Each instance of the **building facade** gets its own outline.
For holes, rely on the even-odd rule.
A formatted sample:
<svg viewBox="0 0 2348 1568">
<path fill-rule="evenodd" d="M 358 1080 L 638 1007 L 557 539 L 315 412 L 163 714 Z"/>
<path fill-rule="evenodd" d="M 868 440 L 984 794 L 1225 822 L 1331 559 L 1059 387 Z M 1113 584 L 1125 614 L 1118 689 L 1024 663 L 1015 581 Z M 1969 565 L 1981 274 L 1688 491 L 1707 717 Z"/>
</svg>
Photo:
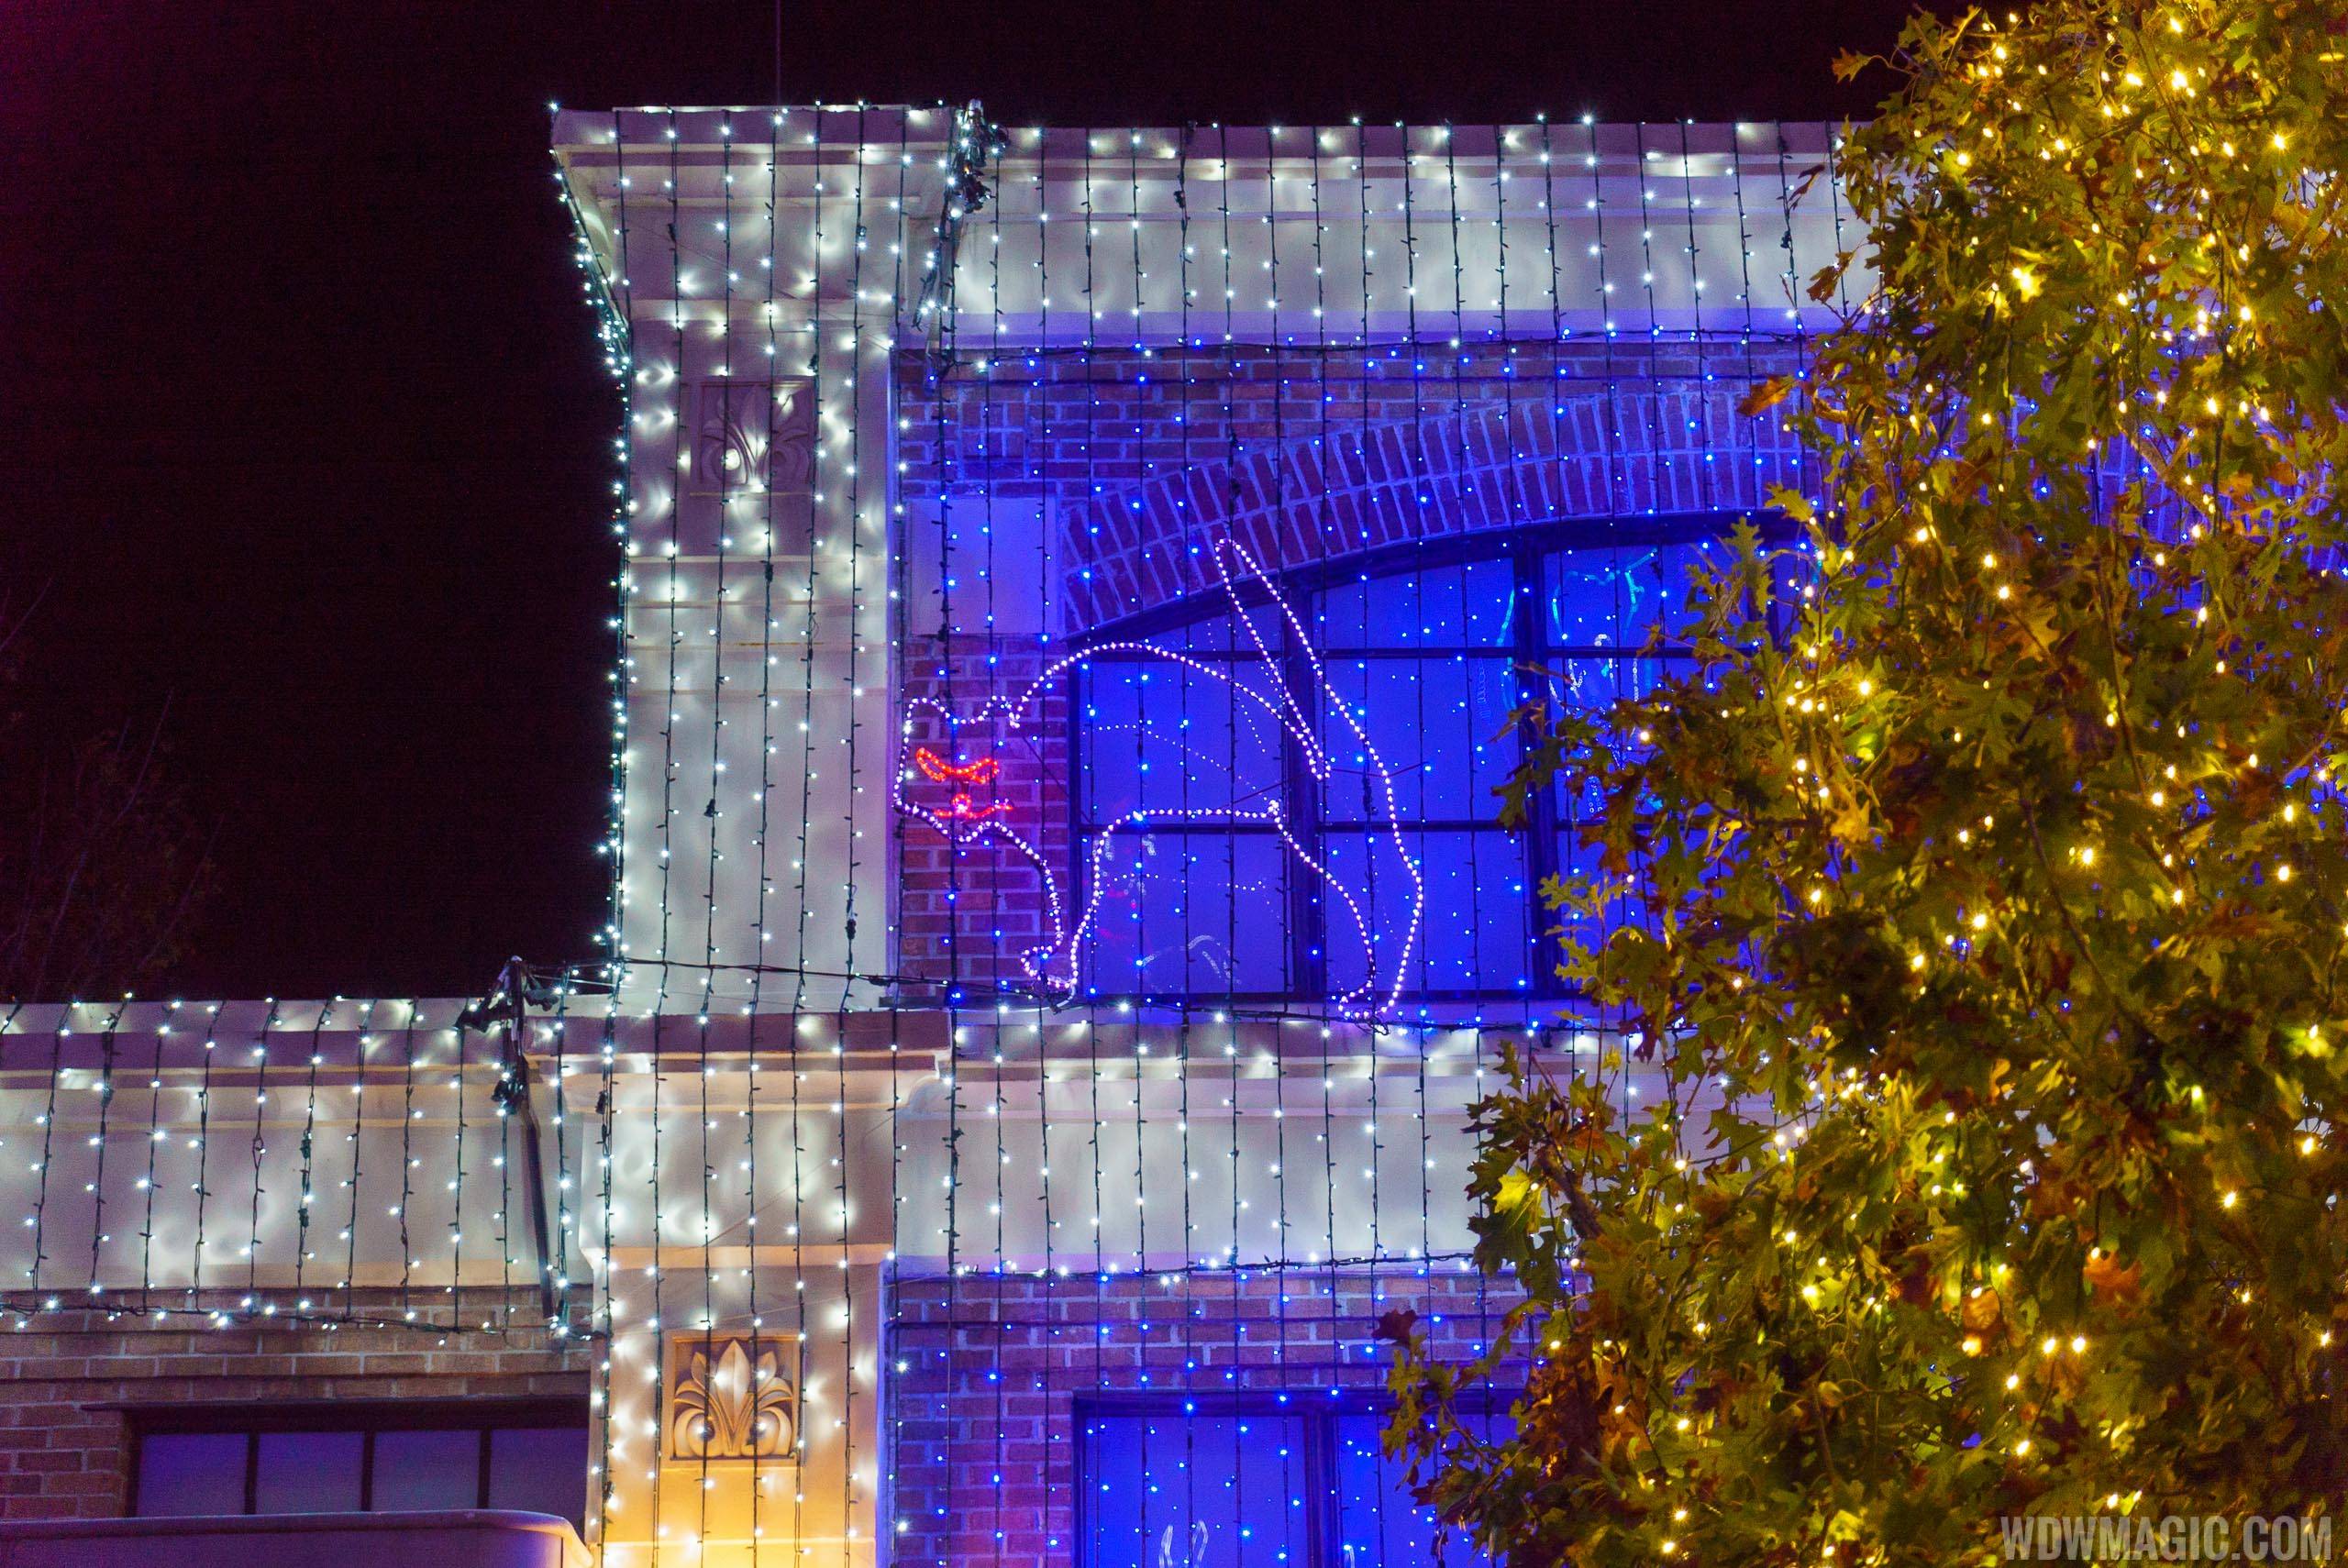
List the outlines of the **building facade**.
<svg viewBox="0 0 2348 1568">
<path fill-rule="evenodd" d="M 576 963 L 515 964 L 485 999 L 21 1005 L 0 1019 L 0 1207 L 9 1213 L 0 1511 L 9 1520 L 516 1507 L 567 1516 L 604 1562 L 1369 1568 L 1437 1549 L 1400 1465 L 1380 1452 L 1388 1312 L 1411 1311 L 1445 1354 L 1490 1350 L 1513 1295 L 1468 1267 L 1470 1115 L 1513 1047 L 1551 1071 L 1609 1075 L 1610 1021 L 1560 988 L 1544 885 L 1589 874 L 1564 791 L 1535 792 L 1518 829 L 1497 820 L 1534 702 L 1598 706 L 1670 670 L 1686 569 L 1806 475 L 1781 410 L 1738 411 L 1848 304 L 1808 281 L 1849 248 L 1819 125 L 1012 128 L 949 106 L 559 113 L 555 178 L 621 402 L 615 549 L 613 906 L 604 950 Z"/>
</svg>

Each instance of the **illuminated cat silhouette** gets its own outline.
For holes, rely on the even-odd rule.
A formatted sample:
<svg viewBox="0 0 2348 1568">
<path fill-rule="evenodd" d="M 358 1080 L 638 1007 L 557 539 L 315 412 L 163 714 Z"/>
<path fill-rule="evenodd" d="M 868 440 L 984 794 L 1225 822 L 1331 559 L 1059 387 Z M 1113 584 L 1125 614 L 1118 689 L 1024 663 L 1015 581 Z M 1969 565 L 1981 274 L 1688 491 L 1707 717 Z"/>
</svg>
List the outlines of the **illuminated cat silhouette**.
<svg viewBox="0 0 2348 1568">
<path fill-rule="evenodd" d="M 1031 863 L 1042 881 L 1048 941 L 1017 954 L 1022 971 L 1040 988 L 1065 1000 L 1079 989 L 1086 944 L 1097 939 L 1105 862 L 1123 835 L 1146 834 L 1153 824 L 1268 826 L 1290 857 L 1317 879 L 1362 946 L 1361 978 L 1331 998 L 1340 1016 L 1367 1020 L 1390 1013 L 1399 999 L 1421 932 L 1425 899 L 1424 877 L 1404 841 L 1393 776 L 1355 711 L 1331 687 L 1301 620 L 1246 547 L 1227 536 L 1214 542 L 1211 558 L 1253 658 L 1213 663 L 1146 641 L 1119 639 L 1059 658 L 1013 695 L 990 697 L 967 712 L 928 697 L 909 700 L 908 710 L 936 715 L 948 735 L 998 724 L 1004 742 L 1021 738 L 1039 714 L 1039 701 L 1073 671 L 1107 655 L 1160 660 L 1223 686 L 1231 696 L 1232 721 L 1268 726 L 1295 751 L 1315 786 L 1326 786 L 1335 770 L 1316 727 L 1314 708 L 1348 731 L 1384 827 L 1365 834 L 1402 867 L 1408 911 L 1397 940 L 1381 958 L 1376 899 L 1332 869 L 1325 856 L 1293 830 L 1294 816 L 1277 792 L 1260 791 L 1260 804 L 1242 801 L 1209 809 L 1136 807 L 1096 827 L 1081 906 L 1070 908 L 1058 877 L 1012 801 L 986 792 L 1002 779 L 1000 756 L 949 756 L 937 747 L 910 745 L 893 777 L 893 804 L 959 847 L 992 842 Z M 1312 705 L 1299 701 L 1282 659 L 1274 655 L 1246 608 L 1241 585 L 1257 585 L 1288 628 L 1294 658 L 1320 700 Z M 921 784 L 945 786 L 947 798 L 930 805 L 908 793 Z M 1252 670 L 1261 682 L 1239 679 Z"/>
</svg>

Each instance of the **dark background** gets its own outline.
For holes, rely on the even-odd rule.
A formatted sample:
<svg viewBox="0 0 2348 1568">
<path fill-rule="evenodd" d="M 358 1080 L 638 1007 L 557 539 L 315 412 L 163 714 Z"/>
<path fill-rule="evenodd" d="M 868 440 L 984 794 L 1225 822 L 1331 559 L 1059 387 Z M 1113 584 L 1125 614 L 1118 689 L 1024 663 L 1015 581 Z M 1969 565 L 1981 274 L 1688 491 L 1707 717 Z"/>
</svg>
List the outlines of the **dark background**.
<svg viewBox="0 0 2348 1568">
<path fill-rule="evenodd" d="M 27 713 L 62 739 L 164 710 L 170 769 L 214 839 L 214 890 L 161 990 L 187 996 L 444 995 L 482 989 L 508 952 L 551 963 L 593 956 L 602 916 L 613 539 L 606 527 L 617 394 L 600 368 L 546 153 L 548 100 L 579 105 L 982 99 L 999 121 L 1097 125 L 1530 118 L 1822 118 L 1865 113 L 1888 79 L 1836 84 L 1828 64 L 1842 49 L 1888 49 L 1906 7 L 1888 0 L 1344 4 L 952 6 L 858 0 L 784 7 L 778 94 L 775 13 L 765 4 L 640 3 L 13 0 L 0 16 L 0 602 L 44 589 L 20 689 Z"/>
</svg>

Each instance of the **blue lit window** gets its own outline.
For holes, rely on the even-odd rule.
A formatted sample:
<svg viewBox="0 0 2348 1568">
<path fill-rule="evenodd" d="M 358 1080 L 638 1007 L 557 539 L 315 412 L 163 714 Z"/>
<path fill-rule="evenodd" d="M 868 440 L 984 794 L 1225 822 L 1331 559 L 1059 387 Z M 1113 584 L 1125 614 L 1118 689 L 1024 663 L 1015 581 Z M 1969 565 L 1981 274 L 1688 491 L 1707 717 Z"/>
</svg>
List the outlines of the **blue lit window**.
<svg viewBox="0 0 2348 1568">
<path fill-rule="evenodd" d="M 1439 1530 L 1433 1510 L 1416 1500 L 1407 1482 L 1407 1464 L 1382 1452 L 1381 1433 L 1390 1416 L 1382 1407 L 1300 1395 L 1208 1401 L 1176 1397 L 1079 1403 L 1079 1568 L 1473 1568 L 1487 1561 L 1457 1535 Z M 1508 1418 L 1487 1417 L 1497 1428 Z"/>
<path fill-rule="evenodd" d="M 1604 526 L 1581 523 L 1404 547 L 1289 573 L 1280 591 L 1309 631 L 1301 637 L 1268 604 L 1251 615 L 1270 657 L 1259 655 L 1219 591 L 1095 635 L 1098 642 L 1141 639 L 1195 662 L 1194 669 L 1143 651 L 1099 650 L 1070 675 L 1077 774 L 1070 790 L 1078 907 L 1092 910 L 1081 982 L 1091 998 L 1264 999 L 1336 995 L 1401 967 L 1403 994 L 1421 1001 L 1554 997 L 1558 991 L 1543 878 L 1578 875 L 1580 805 L 1554 791 L 1535 802 L 1529 832 L 1501 829 L 1496 791 L 1518 764 L 1523 737 L 1509 719 L 1529 699 L 1593 709 L 1645 690 L 1688 664 L 1680 631 L 1689 566 L 1722 558 L 1729 517 L 1692 516 Z M 1297 702 L 1329 766 L 1325 784 L 1311 777 L 1305 748 L 1266 714 L 1283 696 Z M 1417 863 L 1426 900 L 1418 941 L 1403 964 L 1409 863 Z M 1328 891 L 1333 883 L 1361 891 L 1366 918 Z M 1368 762 L 1373 748 L 1393 790 Z"/>
</svg>

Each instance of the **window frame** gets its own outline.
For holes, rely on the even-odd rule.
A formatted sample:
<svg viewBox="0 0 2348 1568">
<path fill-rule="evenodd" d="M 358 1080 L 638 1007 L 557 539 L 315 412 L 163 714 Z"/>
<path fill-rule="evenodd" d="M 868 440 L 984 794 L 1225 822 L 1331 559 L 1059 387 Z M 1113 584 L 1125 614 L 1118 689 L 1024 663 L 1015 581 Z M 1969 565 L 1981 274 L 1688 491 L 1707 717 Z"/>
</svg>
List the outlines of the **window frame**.
<svg viewBox="0 0 2348 1568">
<path fill-rule="evenodd" d="M 1726 540 L 1740 523 L 1755 525 L 1765 546 L 1782 546 L 1794 533 L 1792 520 L 1778 511 L 1708 511 L 1555 522 L 1383 546 L 1293 567 L 1275 575 L 1271 592 L 1254 583 L 1234 584 L 1240 608 L 1251 614 L 1272 609 L 1272 592 L 1315 625 L 1324 594 L 1342 587 L 1499 560 L 1510 562 L 1511 592 L 1534 611 L 1512 613 L 1506 645 L 1314 648 L 1323 665 L 1363 660 L 1505 659 L 1523 700 L 1532 695 L 1528 672 L 1576 659 L 1672 659 L 1693 652 L 1682 643 L 1636 648 L 1553 641 L 1545 613 L 1545 563 L 1578 551 L 1699 545 Z M 1071 653 L 1099 655 L 1072 663 L 1064 677 L 1070 777 L 1066 793 L 1073 903 L 1083 908 L 1091 891 L 1090 845 L 1107 824 L 1091 820 L 1087 800 L 1086 673 L 1091 663 L 1151 663 L 1148 655 L 1105 650 L 1101 645 L 1151 637 L 1233 614 L 1232 596 L 1219 587 L 1081 632 L 1069 639 Z M 1210 999 L 1245 1004 L 1327 994 L 1327 918 L 1307 878 L 1289 878 L 1283 963 L 1289 985 L 1278 992 L 1083 988 L 1086 1001 L 1180 1006 Z M 1404 835 L 1461 832 L 1502 842 L 1523 873 L 1523 911 L 1528 945 L 1555 924 L 1539 891 L 1545 880 L 1564 871 L 1563 834 L 1568 828 L 1555 788 L 1534 794 L 1524 830 L 1500 829 L 1495 820 L 1413 819 L 1395 825 Z M 1409 1001 L 1438 1004 L 1571 999 L 1574 994 L 1551 966 L 1531 961 L 1529 983 L 1521 988 L 1404 988 Z M 1281 793 L 1296 806 L 1290 823 L 1306 842 L 1321 846 L 1328 831 L 1320 786 L 1305 777 L 1302 750 L 1290 740 L 1283 745 Z M 1271 650 L 1285 680 L 1317 726 L 1325 711 L 1285 616 L 1257 624 L 1279 639 Z M 1270 834 L 1269 826 L 1153 824 L 1152 833 L 1181 837 Z M 1518 721 L 1520 756 L 1539 739 L 1535 723 Z M 1185 656 L 1213 663 L 1255 656 L 1185 650 Z M 1340 831 L 1378 831 L 1379 823 L 1347 823 Z M 1772 606 L 1773 635 L 1781 611 Z"/>
<path fill-rule="evenodd" d="M 1305 1484 L 1313 1499 L 1305 1521 L 1305 1560 L 1290 1568 L 1345 1568 L 1331 1562 L 1332 1547 L 1343 1538 L 1337 1424 L 1343 1418 L 1368 1416 L 1389 1421 L 1397 1407 L 1391 1396 L 1379 1388 L 1314 1390 L 1250 1390 L 1222 1392 L 1095 1391 L 1077 1393 L 1071 1399 L 1072 1568 L 1102 1568 L 1092 1559 L 1094 1484 L 1088 1463 L 1088 1427 L 1097 1418 L 1179 1419 L 1258 1417 L 1301 1419 L 1305 1427 Z M 1462 1413 L 1487 1416 L 1510 1410 L 1517 1397 L 1513 1392 L 1478 1388 L 1465 1393 L 1456 1407 Z"/>
<path fill-rule="evenodd" d="M 471 1431 L 478 1438 L 473 1509 L 489 1509 L 493 1437 L 500 1430 L 577 1428 L 592 1462 L 593 1436 L 590 1402 L 586 1395 L 560 1396 L 290 1401 L 274 1403 L 197 1402 L 91 1406 L 122 1414 L 126 1421 L 125 1518 L 161 1518 L 138 1511 L 145 1441 L 151 1436 L 183 1435 L 244 1436 L 245 1441 L 240 1512 L 224 1517 L 271 1517 L 257 1514 L 260 1438 L 289 1433 L 358 1433 L 361 1438 L 359 1512 L 372 1513 L 376 1437 L 384 1431 Z"/>
</svg>

